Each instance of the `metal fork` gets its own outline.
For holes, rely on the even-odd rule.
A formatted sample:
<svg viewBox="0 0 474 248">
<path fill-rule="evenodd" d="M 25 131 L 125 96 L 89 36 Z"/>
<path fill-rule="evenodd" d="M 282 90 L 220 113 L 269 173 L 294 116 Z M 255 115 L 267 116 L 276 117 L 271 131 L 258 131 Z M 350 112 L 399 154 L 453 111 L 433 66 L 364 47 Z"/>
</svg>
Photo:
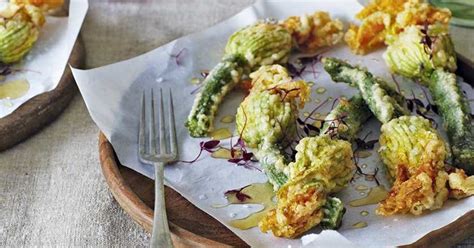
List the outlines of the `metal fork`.
<svg viewBox="0 0 474 248">
<path fill-rule="evenodd" d="M 168 116 L 169 140 L 168 142 L 165 132 L 165 125 L 163 97 L 162 89 L 160 89 L 160 93 L 158 119 L 159 132 L 158 136 L 156 135 L 155 106 L 155 99 L 153 89 L 151 91 L 151 100 L 147 100 L 144 90 L 141 103 L 141 113 L 139 133 L 139 147 L 138 151 L 140 161 L 146 164 L 154 165 L 155 171 L 155 198 L 154 213 L 153 228 L 150 247 L 173 247 L 170 234 L 166 212 L 164 193 L 164 165 L 171 162 L 175 161 L 177 157 L 177 147 L 175 123 L 173 103 L 171 89 L 169 92 L 169 110 Z M 159 137 L 159 147 L 156 143 Z M 169 150 L 166 148 L 168 143 Z M 149 107 L 150 111 L 146 111 Z"/>
</svg>

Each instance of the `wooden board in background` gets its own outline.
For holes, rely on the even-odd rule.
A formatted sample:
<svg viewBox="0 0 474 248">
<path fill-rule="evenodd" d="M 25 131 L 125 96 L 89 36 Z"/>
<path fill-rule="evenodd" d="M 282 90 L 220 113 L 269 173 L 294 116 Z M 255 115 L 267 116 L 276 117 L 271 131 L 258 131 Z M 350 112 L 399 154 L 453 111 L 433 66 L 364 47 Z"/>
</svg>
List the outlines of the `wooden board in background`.
<svg viewBox="0 0 474 248">
<path fill-rule="evenodd" d="M 6 150 L 23 141 L 36 133 L 56 119 L 68 105 L 78 90 L 73 77 L 69 64 L 76 68 L 80 68 L 84 65 L 85 55 L 84 46 L 82 40 L 79 35 L 72 51 L 70 58 L 58 85 L 54 90 L 37 95 L 23 104 L 12 113 L 3 118 L 0 118 L 0 151 Z"/>
</svg>

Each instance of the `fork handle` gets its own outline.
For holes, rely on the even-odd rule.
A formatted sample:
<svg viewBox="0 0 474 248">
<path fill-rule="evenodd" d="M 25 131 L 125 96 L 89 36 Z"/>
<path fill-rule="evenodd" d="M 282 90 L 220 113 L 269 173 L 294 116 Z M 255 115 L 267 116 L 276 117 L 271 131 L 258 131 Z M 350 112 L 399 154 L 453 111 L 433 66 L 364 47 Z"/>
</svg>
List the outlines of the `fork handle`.
<svg viewBox="0 0 474 248">
<path fill-rule="evenodd" d="M 169 229 L 167 216 L 166 211 L 164 192 L 164 163 L 159 162 L 154 164 L 155 170 L 155 198 L 154 211 L 153 228 L 150 247 L 155 248 L 162 248 L 173 247 L 173 243 L 172 243 Z"/>
</svg>

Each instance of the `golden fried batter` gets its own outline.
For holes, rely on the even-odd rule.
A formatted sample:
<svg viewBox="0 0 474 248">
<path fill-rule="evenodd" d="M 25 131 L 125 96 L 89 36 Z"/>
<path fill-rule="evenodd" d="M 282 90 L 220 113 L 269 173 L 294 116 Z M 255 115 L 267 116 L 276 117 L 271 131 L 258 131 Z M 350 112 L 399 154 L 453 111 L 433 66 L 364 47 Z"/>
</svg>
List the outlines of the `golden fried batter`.
<svg viewBox="0 0 474 248">
<path fill-rule="evenodd" d="M 289 163 L 289 181 L 282 186 L 277 193 L 278 201 L 277 207 L 269 212 L 258 225 L 263 232 L 271 231 L 275 236 L 291 238 L 295 238 L 321 222 L 323 217 L 323 212 L 322 207 L 326 203 L 328 194 L 334 193 L 340 191 L 351 179 L 355 166 L 352 157 L 353 156 L 350 142 L 339 140 L 333 140 L 328 136 L 318 136 L 320 137 L 303 138 L 296 147 L 297 152 L 295 162 Z"/>
<path fill-rule="evenodd" d="M 446 157 L 446 147 L 443 140 L 428 120 L 417 116 L 401 116 L 383 125 L 381 129 L 380 143 L 381 147 L 379 151 L 382 160 L 387 167 L 391 178 L 395 180 L 392 188 L 387 198 L 379 204 L 375 213 L 386 216 L 400 213 L 404 214 L 409 213 L 420 216 L 424 211 L 441 208 L 448 197 L 457 199 L 469 196 L 474 194 L 474 176 L 468 178 L 462 170 L 458 169 L 448 174 L 444 161 Z"/>
<path fill-rule="evenodd" d="M 444 24 L 448 24 L 451 17 L 451 13 L 449 9 L 441 8 L 437 8 L 432 6 L 424 0 L 371 0 L 373 1 L 355 16 L 362 21 L 360 27 L 352 24 L 344 38 L 346 42 L 354 53 L 359 54 L 365 54 L 381 46 L 389 41 L 391 35 L 396 35 L 403 31 L 406 27 L 413 25 L 419 25 L 439 23 Z"/>
<path fill-rule="evenodd" d="M 322 47 L 329 46 L 336 44 L 343 38 L 343 25 L 341 21 L 332 19 L 327 12 L 318 11 L 311 15 L 305 15 L 301 17 L 297 16 L 292 16 L 285 20 L 282 24 L 291 34 L 296 43 L 301 50 L 307 52 L 313 52 Z"/>
<path fill-rule="evenodd" d="M 55 9 L 60 7 L 64 4 L 64 0 L 10 0 L 11 3 L 14 3 L 20 5 L 26 4 L 27 5 L 33 5 L 42 9 L 46 11 L 47 10 Z"/>
</svg>

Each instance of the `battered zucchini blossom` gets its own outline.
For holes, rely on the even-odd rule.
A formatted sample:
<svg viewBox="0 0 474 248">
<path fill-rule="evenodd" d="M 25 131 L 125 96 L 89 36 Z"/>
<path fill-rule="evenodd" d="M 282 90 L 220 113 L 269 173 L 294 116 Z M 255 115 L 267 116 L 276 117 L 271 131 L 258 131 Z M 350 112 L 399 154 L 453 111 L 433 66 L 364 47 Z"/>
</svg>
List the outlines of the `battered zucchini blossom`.
<svg viewBox="0 0 474 248">
<path fill-rule="evenodd" d="M 409 27 L 397 37 L 392 40 L 383 56 L 391 71 L 406 77 L 419 80 L 426 85 L 429 82 L 431 75 L 435 69 L 444 69 L 453 73 L 457 69 L 456 60 L 456 55 L 453 44 L 447 30 L 447 26 L 443 25 L 421 26 L 414 26 Z"/>
<path fill-rule="evenodd" d="M 468 101 L 457 82 L 457 76 L 453 73 L 456 69 L 456 57 L 453 44 L 447 30 L 447 26 L 442 25 L 422 26 L 410 26 L 396 38 L 392 40 L 384 55 L 386 63 L 393 72 L 415 80 L 428 87 L 445 125 L 452 151 L 454 165 L 465 170 L 469 174 L 474 174 L 474 127 L 472 124 L 471 109 Z"/>
<path fill-rule="evenodd" d="M 295 162 L 290 163 L 287 168 L 289 177 L 288 181 L 277 193 L 278 200 L 277 207 L 269 212 L 265 218 L 258 224 L 263 232 L 271 231 L 275 236 L 291 238 L 295 238 L 311 228 L 321 223 L 326 227 L 338 227 L 344 213 L 342 202 L 336 198 L 329 198 L 330 194 L 338 192 L 345 186 L 346 186 L 352 177 L 355 167 L 352 157 L 353 155 L 350 142 L 332 139 L 328 136 L 317 136 L 319 137 L 303 138 L 296 147 L 297 152 Z"/>
<path fill-rule="evenodd" d="M 280 150 L 280 145 L 286 140 L 292 139 L 296 130 L 296 120 L 298 117 L 298 107 L 303 107 L 309 97 L 310 89 L 306 82 L 302 81 L 293 81 L 285 68 L 279 65 L 274 65 L 270 66 L 263 66 L 258 70 L 250 75 L 252 79 L 252 87 L 249 94 L 240 105 L 237 111 L 236 120 L 237 130 L 241 137 L 249 147 L 257 148 L 256 155 L 263 167 L 270 181 L 276 190 L 287 181 L 287 177 L 283 171 L 287 164 L 285 158 Z"/>
<path fill-rule="evenodd" d="M 331 19 L 329 13 L 320 11 L 317 11 L 311 15 L 295 16 L 290 17 L 281 23 L 291 34 L 295 42 L 296 47 L 305 52 L 314 52 L 318 49 L 323 47 L 335 45 L 341 41 L 343 36 L 343 23 L 337 19 Z"/>
<path fill-rule="evenodd" d="M 284 28 L 279 25 L 271 23 L 260 22 L 244 28 L 234 33 L 229 39 L 225 49 L 225 54 L 222 60 L 210 73 L 203 82 L 203 90 L 197 95 L 192 109 L 185 124 L 189 131 L 191 136 L 196 137 L 202 137 L 207 135 L 213 128 L 213 123 L 217 109 L 224 96 L 240 82 L 243 76 L 248 75 L 249 71 L 257 68 L 262 65 L 286 63 L 292 47 L 292 39 L 290 33 Z"/>
<path fill-rule="evenodd" d="M 394 183 L 389 195 L 378 207 L 377 213 L 381 215 L 390 215 L 400 213 L 410 213 L 416 215 L 421 214 L 425 211 L 440 208 L 450 196 L 457 199 L 474 194 L 474 176 L 468 178 L 462 169 L 453 171 L 447 168 L 445 161 L 447 154 L 447 147 L 437 131 L 432 126 L 430 121 L 422 117 L 406 115 L 405 102 L 404 97 L 389 87 L 382 79 L 375 77 L 365 69 L 360 68 L 334 58 L 327 58 L 323 61 L 327 71 L 335 81 L 347 83 L 359 89 L 363 98 L 372 112 L 383 124 L 381 130 L 380 143 L 381 147 L 379 151 L 382 160 L 387 167 L 390 177 Z"/>
<path fill-rule="evenodd" d="M 29 52 L 36 41 L 37 41 L 40 27 L 43 25 L 45 20 L 41 9 L 33 5 L 18 5 L 9 3 L 4 9 L 0 10 L 0 62 L 6 64 L 14 63 L 19 61 Z"/>
<path fill-rule="evenodd" d="M 344 38 L 346 42 L 354 53 L 359 54 L 366 54 L 382 46 L 388 41 L 401 32 L 407 27 L 414 25 L 433 24 L 437 23 L 448 24 L 451 18 L 451 12 L 445 8 L 437 8 L 431 5 L 425 0 L 371 0 L 369 4 L 355 16 L 362 22 L 359 26 L 352 23 Z"/>
</svg>

